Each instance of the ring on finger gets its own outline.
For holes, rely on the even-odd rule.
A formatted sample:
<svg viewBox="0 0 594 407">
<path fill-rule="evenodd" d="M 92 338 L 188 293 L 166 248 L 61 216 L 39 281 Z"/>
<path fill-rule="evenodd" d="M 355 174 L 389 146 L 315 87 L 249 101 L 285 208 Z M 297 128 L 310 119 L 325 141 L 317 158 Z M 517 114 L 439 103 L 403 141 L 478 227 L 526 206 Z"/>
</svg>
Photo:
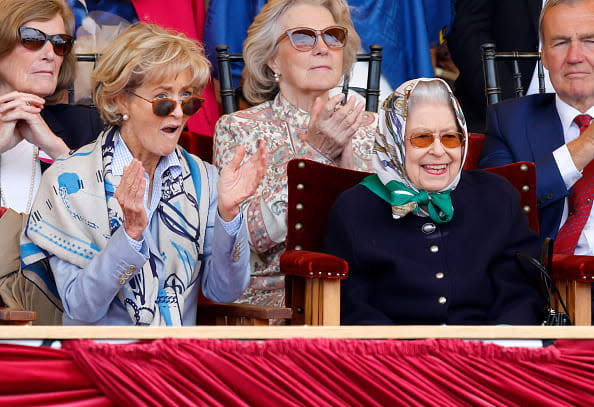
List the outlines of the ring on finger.
<svg viewBox="0 0 594 407">
<path fill-rule="evenodd" d="M 32 105 L 31 104 L 28 100 L 24 102 L 26 103 L 25 104 L 28 106 Z"/>
</svg>

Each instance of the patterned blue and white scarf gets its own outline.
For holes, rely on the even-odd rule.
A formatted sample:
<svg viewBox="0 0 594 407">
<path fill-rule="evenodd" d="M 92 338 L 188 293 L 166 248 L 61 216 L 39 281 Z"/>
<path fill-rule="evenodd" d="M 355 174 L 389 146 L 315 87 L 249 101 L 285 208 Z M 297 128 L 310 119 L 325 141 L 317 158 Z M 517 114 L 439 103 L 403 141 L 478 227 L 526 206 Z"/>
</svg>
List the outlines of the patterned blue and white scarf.
<svg viewBox="0 0 594 407">
<path fill-rule="evenodd" d="M 123 211 L 114 195 L 122 176 L 112 175 L 111 167 L 114 149 L 119 135 L 118 128 L 110 128 L 102 133 L 96 141 L 58 160 L 45 172 L 26 228 L 21 239 L 21 252 L 23 268 L 34 269 L 37 262 L 54 255 L 83 269 L 99 251 L 105 248 L 112 234 L 123 225 Z M 181 325 L 186 296 L 190 293 L 190 286 L 196 282 L 201 264 L 209 203 L 209 190 L 206 169 L 200 159 L 187 153 L 179 145 L 176 150 L 182 170 L 180 175 L 173 177 L 167 169 L 163 175 L 161 199 L 157 208 L 158 224 L 158 253 L 150 252 L 150 257 L 140 272 L 128 281 L 117 294 L 116 300 L 126 308 L 134 325 Z M 161 260 L 164 266 L 159 273 L 156 262 Z"/>
</svg>

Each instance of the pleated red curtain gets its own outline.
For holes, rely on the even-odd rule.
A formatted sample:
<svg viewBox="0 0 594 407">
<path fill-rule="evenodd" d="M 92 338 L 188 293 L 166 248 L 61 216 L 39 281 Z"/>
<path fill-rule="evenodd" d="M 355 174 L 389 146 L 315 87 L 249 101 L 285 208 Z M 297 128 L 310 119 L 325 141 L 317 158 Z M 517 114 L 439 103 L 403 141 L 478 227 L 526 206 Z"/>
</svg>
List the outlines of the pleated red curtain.
<svg viewBox="0 0 594 407">
<path fill-rule="evenodd" d="M 27 405 L 4 403 L 9 396 L 14 401 L 19 391 L 32 398 L 38 393 L 40 400 L 53 396 L 68 395 L 68 405 L 75 405 L 86 391 L 92 405 L 107 405 L 108 399 L 116 405 L 135 406 L 197 405 L 218 406 L 307 406 L 392 406 L 396 405 L 419 406 L 590 406 L 594 405 L 594 341 L 559 341 L 553 346 L 541 349 L 505 348 L 496 345 L 456 340 L 382 341 L 362 340 L 298 339 L 242 342 L 223 340 L 181 340 L 165 339 L 151 342 L 115 345 L 82 340 L 63 343 L 63 350 L 31 348 L 0 348 L 0 405 Z M 28 371 L 35 368 L 40 372 L 31 377 Z M 7 397 L 6 390 L 12 386 L 14 390 Z"/>
<path fill-rule="evenodd" d="M 2 344 L 0 348 L 0 406 L 58 406 L 73 407 L 84 406 L 95 407 L 112 406 L 113 402 L 92 382 L 81 371 L 72 359 L 69 352 L 62 350 L 43 347 L 36 347 Z"/>
</svg>

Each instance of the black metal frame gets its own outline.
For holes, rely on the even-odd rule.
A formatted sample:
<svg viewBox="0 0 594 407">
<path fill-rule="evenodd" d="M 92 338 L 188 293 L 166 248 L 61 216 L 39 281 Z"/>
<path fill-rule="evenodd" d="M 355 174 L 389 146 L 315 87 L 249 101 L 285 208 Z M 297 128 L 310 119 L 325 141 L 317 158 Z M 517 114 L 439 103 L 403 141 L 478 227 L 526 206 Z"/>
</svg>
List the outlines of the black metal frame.
<svg viewBox="0 0 594 407">
<path fill-rule="evenodd" d="M 233 88 L 231 73 L 231 63 L 236 62 L 243 62 L 243 56 L 240 54 L 229 54 L 227 45 L 222 44 L 216 47 L 216 56 L 219 73 L 219 80 L 221 101 L 224 114 L 232 113 L 238 109 L 238 102 L 237 97 L 239 93 L 238 90 Z M 357 54 L 357 61 L 369 62 L 367 85 L 367 89 L 351 87 L 349 89 L 356 91 L 366 98 L 366 111 L 377 112 L 378 108 L 380 91 L 379 86 L 381 74 L 382 51 L 383 47 L 380 45 L 374 44 L 370 46 L 370 52 Z"/>
</svg>

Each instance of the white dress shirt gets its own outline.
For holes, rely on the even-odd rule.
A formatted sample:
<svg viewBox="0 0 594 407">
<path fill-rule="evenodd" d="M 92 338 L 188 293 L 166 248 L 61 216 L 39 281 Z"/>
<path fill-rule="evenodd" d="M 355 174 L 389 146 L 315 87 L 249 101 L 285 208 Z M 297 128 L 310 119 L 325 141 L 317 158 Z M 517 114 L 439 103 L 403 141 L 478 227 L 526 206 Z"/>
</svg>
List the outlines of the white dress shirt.
<svg viewBox="0 0 594 407">
<path fill-rule="evenodd" d="M 539 93 L 538 72 L 538 64 L 536 64 L 534 70 L 531 81 L 527 90 L 525 94 L 527 95 Z M 545 86 L 545 93 L 554 93 L 555 91 L 550 80 L 549 73 L 547 69 L 543 67 Z M 542 51 L 542 43 L 539 38 L 539 52 Z M 544 5 L 547 0 L 543 0 L 541 10 Z"/>
<path fill-rule="evenodd" d="M 566 103 L 556 96 L 556 107 L 560 118 L 563 131 L 565 144 L 554 151 L 553 154 L 561 175 L 567 188 L 570 189 L 582 176 L 581 172 L 577 169 L 572 159 L 566 144 L 576 139 L 580 134 L 579 127 L 574 121 L 575 117 L 582 113 Z M 594 255 L 594 218 L 592 210 L 579 238 L 574 254 L 579 255 Z M 568 216 L 568 199 L 566 198 L 562 217 L 560 227 L 564 224 Z M 594 106 L 584 113 L 594 117 Z"/>
</svg>

